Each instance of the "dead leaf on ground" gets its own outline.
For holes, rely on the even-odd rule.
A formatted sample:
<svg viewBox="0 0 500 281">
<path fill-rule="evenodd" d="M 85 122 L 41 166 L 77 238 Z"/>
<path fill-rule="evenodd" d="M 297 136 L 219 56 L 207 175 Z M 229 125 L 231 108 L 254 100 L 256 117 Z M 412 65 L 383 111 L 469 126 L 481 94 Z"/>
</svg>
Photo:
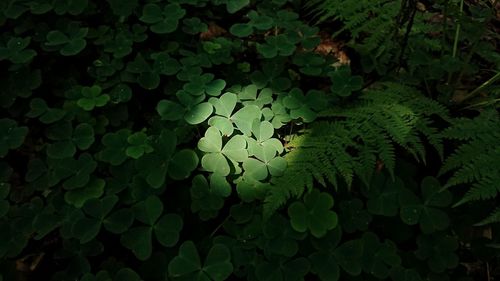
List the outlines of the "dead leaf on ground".
<svg viewBox="0 0 500 281">
<path fill-rule="evenodd" d="M 208 40 L 218 37 L 227 33 L 227 31 L 223 28 L 218 25 L 214 22 L 210 22 L 208 25 L 208 27 L 207 31 L 200 33 L 199 37 L 200 37 L 201 40 Z"/>
<path fill-rule="evenodd" d="M 345 43 L 330 37 L 332 36 L 325 32 L 320 32 L 319 35 L 321 40 L 319 45 L 313 51 L 324 56 L 334 56 L 337 61 L 334 66 L 346 65 L 350 65 L 350 60 L 347 54 L 344 50 Z"/>
</svg>

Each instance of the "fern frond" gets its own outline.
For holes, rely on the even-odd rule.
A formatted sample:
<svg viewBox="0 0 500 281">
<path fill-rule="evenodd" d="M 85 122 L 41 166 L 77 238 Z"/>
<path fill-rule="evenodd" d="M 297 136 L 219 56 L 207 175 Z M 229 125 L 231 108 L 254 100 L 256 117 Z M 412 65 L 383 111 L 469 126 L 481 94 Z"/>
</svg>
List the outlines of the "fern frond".
<svg viewBox="0 0 500 281">
<path fill-rule="evenodd" d="M 448 188 L 454 186 L 463 185 L 469 189 L 461 200 L 454 205 L 457 206 L 471 201 L 492 199 L 496 197 L 500 191 L 500 118 L 497 110 L 485 110 L 478 116 L 472 119 L 462 118 L 458 118 L 452 122 L 452 126 L 443 131 L 442 136 L 447 139 L 458 140 L 464 142 L 445 161 L 440 171 L 440 176 L 453 171 L 444 188 Z M 480 223 L 484 224 L 495 221 L 487 218 Z"/>
<path fill-rule="evenodd" d="M 431 144 L 440 152 L 442 152 L 441 138 L 437 135 L 437 130 L 432 127 L 430 116 L 435 114 L 445 119 L 447 114 L 446 109 L 435 102 L 427 99 L 416 90 L 399 84 L 386 83 L 369 90 L 361 96 L 359 102 L 350 107 L 334 108 L 319 114 L 320 118 L 303 134 L 295 137 L 288 145 L 294 149 L 284 157 L 289 165 L 283 176 L 273 178 L 269 195 L 266 199 L 264 208 L 266 214 L 270 214 L 281 206 L 291 197 L 300 197 L 306 188 L 311 189 L 313 185 L 312 178 L 325 187 L 328 183 L 338 188 L 338 179 L 342 179 L 345 184 L 350 187 L 356 175 L 367 185 L 379 159 L 394 178 L 395 164 L 395 146 L 398 145 L 414 155 L 417 160 L 425 160 L 425 151 L 423 143 L 425 139 L 432 140 Z"/>
<path fill-rule="evenodd" d="M 477 226 L 481 226 L 494 223 L 499 223 L 500 221 L 500 207 L 497 207 L 487 218 L 476 224 L 474 225 Z"/>
</svg>

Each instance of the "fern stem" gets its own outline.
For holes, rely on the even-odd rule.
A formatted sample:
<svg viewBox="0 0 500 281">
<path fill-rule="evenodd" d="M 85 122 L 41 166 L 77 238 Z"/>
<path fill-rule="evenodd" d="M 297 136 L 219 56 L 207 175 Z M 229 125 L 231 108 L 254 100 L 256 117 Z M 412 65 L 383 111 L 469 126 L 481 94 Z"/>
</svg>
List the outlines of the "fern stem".
<svg viewBox="0 0 500 281">
<path fill-rule="evenodd" d="M 464 0 L 461 0 L 460 4 L 459 17 L 455 33 L 453 48 L 452 53 L 452 57 L 455 58 L 456 56 L 458 45 L 459 38 L 461 26 L 461 17 L 463 13 Z"/>
<path fill-rule="evenodd" d="M 449 1 L 445 1 L 444 7 L 443 10 L 443 27 L 442 34 L 443 32 L 442 40 L 441 51 L 441 55 L 443 55 L 445 50 L 446 42 L 447 25 L 448 17 L 448 9 Z"/>
<path fill-rule="evenodd" d="M 482 102 L 477 103 L 466 107 L 463 109 L 470 109 L 475 107 L 487 105 L 492 104 L 499 102 L 500 102 L 500 98 L 498 98 L 496 99 L 490 100 Z"/>
<path fill-rule="evenodd" d="M 464 97 L 463 100 L 469 99 L 481 91 L 485 88 L 489 86 L 498 80 L 500 80 L 500 70 L 498 73 L 488 80 L 479 86 Z"/>
<path fill-rule="evenodd" d="M 461 19 L 463 12 L 463 10 L 464 0 L 461 0 L 460 2 L 459 15 L 457 24 L 455 32 L 453 47 L 452 52 L 452 58 L 456 58 L 457 51 L 460 32 L 461 26 Z M 449 85 L 451 82 L 452 78 L 452 74 L 450 71 L 448 74 L 447 84 Z"/>
</svg>

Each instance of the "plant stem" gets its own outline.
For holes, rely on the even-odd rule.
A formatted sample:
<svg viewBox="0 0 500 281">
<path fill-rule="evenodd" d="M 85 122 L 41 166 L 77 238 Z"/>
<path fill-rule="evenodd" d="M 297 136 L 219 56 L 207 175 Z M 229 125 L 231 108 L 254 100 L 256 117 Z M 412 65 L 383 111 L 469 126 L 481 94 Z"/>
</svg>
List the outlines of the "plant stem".
<svg viewBox="0 0 500 281">
<path fill-rule="evenodd" d="M 472 97 L 478 93 L 485 88 L 489 86 L 495 82 L 500 79 L 500 70 L 498 73 L 488 80 L 472 91 L 464 97 L 462 101 L 465 100 L 466 100 Z"/>
<path fill-rule="evenodd" d="M 460 4 L 459 17 L 455 33 L 454 42 L 452 53 L 452 57 L 455 58 L 456 56 L 458 44 L 460 32 L 461 24 L 461 17 L 463 13 L 463 10 L 464 0 L 461 0 Z"/>
</svg>

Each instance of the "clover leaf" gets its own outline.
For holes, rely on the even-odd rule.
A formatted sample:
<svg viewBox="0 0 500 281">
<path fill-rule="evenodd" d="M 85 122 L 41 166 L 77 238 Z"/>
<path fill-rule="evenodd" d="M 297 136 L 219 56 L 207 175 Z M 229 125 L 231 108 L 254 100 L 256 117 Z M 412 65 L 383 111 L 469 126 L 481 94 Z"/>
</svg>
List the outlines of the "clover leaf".
<svg viewBox="0 0 500 281">
<path fill-rule="evenodd" d="M 280 76 L 284 70 L 284 58 L 278 57 L 271 60 L 264 62 L 262 67 L 262 71 L 258 70 L 252 73 L 250 77 L 253 85 L 257 88 L 263 88 L 269 85 L 273 89 L 277 91 L 283 91 L 291 87 L 291 83 L 290 79 L 286 77 Z"/>
<path fill-rule="evenodd" d="M 160 84 L 160 78 L 159 73 L 162 69 L 155 69 L 152 67 L 150 65 L 143 56 L 139 52 L 134 60 L 128 63 L 126 69 L 128 73 L 138 74 L 134 82 L 136 82 L 143 88 L 148 90 L 152 90 L 157 88 Z"/>
<path fill-rule="evenodd" d="M 333 230 L 328 232 L 326 235 L 319 239 L 315 238 L 311 240 L 312 244 L 317 251 L 311 254 L 308 258 L 311 262 L 311 272 L 315 274 L 323 281 L 335 281 L 339 279 L 340 273 L 340 268 L 338 263 L 334 254 L 337 247 L 341 239 L 341 235 L 342 233 L 341 229 L 338 227 Z"/>
<path fill-rule="evenodd" d="M 235 13 L 240 10 L 251 3 L 250 2 L 249 0 L 225 0 L 226 4 L 227 11 L 232 14 Z"/>
<path fill-rule="evenodd" d="M 183 28 L 182 28 L 184 32 L 194 35 L 202 32 L 206 32 L 208 30 L 208 26 L 207 24 L 202 22 L 198 17 L 194 17 L 190 18 L 187 18 L 183 20 L 183 24 L 184 24 Z"/>
<path fill-rule="evenodd" d="M 374 177 L 370 185 L 368 195 L 367 208 L 370 213 L 374 215 L 391 216 L 397 216 L 400 204 L 399 203 L 399 195 L 401 191 L 405 189 L 404 183 L 401 179 L 397 177 L 394 181 L 380 174 L 380 175 Z"/>
<path fill-rule="evenodd" d="M 316 117 L 316 113 L 324 108 L 327 103 L 325 98 L 323 92 L 319 91 L 309 91 L 305 96 L 299 88 L 293 88 L 289 93 L 283 96 L 282 104 L 285 108 L 289 109 L 289 115 L 292 119 L 296 119 L 301 118 L 305 122 L 310 122 L 314 121 Z"/>
<path fill-rule="evenodd" d="M 210 97 L 209 102 L 211 102 L 215 108 L 215 113 L 218 115 L 223 116 L 227 118 L 230 118 L 236 106 L 238 98 L 236 94 L 230 93 L 226 93 L 218 98 L 211 98 Z"/>
<path fill-rule="evenodd" d="M 66 115 L 66 111 L 62 109 L 56 108 L 50 108 L 44 100 L 40 98 L 33 98 L 30 103 L 30 111 L 26 115 L 27 117 L 32 118 L 39 118 L 40 122 L 46 124 L 50 124 L 58 121 L 62 119 Z"/>
<path fill-rule="evenodd" d="M 56 142 L 48 144 L 46 152 L 48 156 L 57 159 L 61 159 L 74 156 L 77 147 L 82 150 L 88 149 L 94 141 L 94 131 L 92 126 L 86 123 L 79 124 L 73 129 L 71 122 L 59 122 L 48 128 L 46 134 L 49 139 L 56 141 Z"/>
<path fill-rule="evenodd" d="M 71 15 L 76 15 L 80 14 L 87 8 L 88 4 L 88 0 L 55 0 L 53 5 L 55 13 L 59 15 L 62 15 L 68 13 Z"/>
<path fill-rule="evenodd" d="M 124 103 L 129 101 L 132 97 L 132 91 L 130 87 L 126 84 L 121 83 L 117 85 L 113 87 L 113 88 L 109 94 L 110 100 L 113 103 Z"/>
<path fill-rule="evenodd" d="M 439 181 L 433 177 L 425 177 L 421 183 L 421 188 L 423 197 L 423 201 L 419 198 L 411 191 L 407 189 L 400 193 L 399 198 L 401 207 L 400 214 L 401 219 L 407 224 L 411 225 L 420 224 L 420 227 L 423 233 L 427 234 L 448 228 L 450 221 L 446 213 L 436 207 L 445 207 L 452 203 L 451 193 L 447 190 L 440 192 L 441 187 Z"/>
<path fill-rule="evenodd" d="M 290 217 L 290 223 L 295 230 L 299 232 L 306 232 L 308 229 L 314 237 L 322 237 L 330 230 L 336 227 L 338 222 L 338 218 L 336 213 L 330 210 L 333 206 L 333 198 L 328 193 L 320 192 L 315 189 L 305 195 L 302 202 L 297 201 L 291 204 L 288 209 L 288 214 Z"/>
<path fill-rule="evenodd" d="M 356 198 L 355 199 L 346 201 L 342 201 L 339 205 L 341 211 L 339 215 L 340 215 L 340 219 L 344 232 L 351 233 L 357 230 L 361 231 L 365 231 L 367 230 L 372 219 L 371 214 L 367 210 L 363 209 L 363 202 Z"/>
<path fill-rule="evenodd" d="M 221 79 L 214 79 L 214 75 L 206 73 L 198 77 L 194 77 L 190 79 L 188 83 L 184 84 L 183 89 L 192 95 L 197 96 L 201 95 L 205 93 L 211 96 L 219 96 L 224 88 L 226 87 L 226 82 Z"/>
<path fill-rule="evenodd" d="M 242 108 L 232 115 L 230 119 L 243 134 L 250 137 L 252 130 L 252 126 L 255 119 L 260 119 L 262 115 L 262 112 L 258 106 L 254 105 L 249 105 Z"/>
<path fill-rule="evenodd" d="M 80 209 L 88 200 L 95 198 L 99 198 L 104 192 L 104 188 L 106 184 L 104 180 L 96 178 L 92 178 L 84 187 L 67 191 L 64 196 L 65 200 L 68 204 L 72 205 Z"/>
<path fill-rule="evenodd" d="M 110 96 L 106 94 L 101 94 L 101 87 L 97 85 L 93 85 L 92 87 L 83 87 L 81 93 L 83 97 L 81 98 L 77 101 L 77 105 L 87 111 L 90 111 L 96 107 L 101 107 L 107 104 L 110 99 Z"/>
<path fill-rule="evenodd" d="M 112 233 L 116 234 L 120 234 L 128 230 L 133 223 L 134 219 L 135 219 L 134 214 L 132 210 L 127 208 L 123 208 L 125 209 L 120 209 L 112 213 L 104 219 L 102 221 L 103 226 L 104 224 L 105 229 Z"/>
<path fill-rule="evenodd" d="M 3 108 L 8 108 L 13 105 L 17 98 L 26 98 L 30 97 L 35 89 L 39 88 L 42 83 L 42 78 L 40 69 L 32 69 L 25 67 L 22 68 L 16 69 L 16 71 L 9 71 L 4 75 L 3 75 L 1 80 L 3 84 L 2 91 L 2 95 L 0 95 L 0 106 Z"/>
<path fill-rule="evenodd" d="M 233 270 L 233 266 L 231 262 L 230 250 L 225 246 L 221 244 L 213 245 L 210 249 L 202 266 L 200 257 L 195 245 L 192 241 L 186 241 L 180 246 L 178 256 L 177 256 L 171 260 L 168 266 L 169 275 L 180 280 L 207 280 L 220 281 L 225 280 L 229 277 Z"/>
<path fill-rule="evenodd" d="M 253 158 L 249 158 L 243 162 L 243 167 L 245 171 L 244 176 L 258 181 L 263 180 L 267 178 L 269 173 L 273 176 L 278 176 L 282 175 L 287 165 L 286 160 L 282 157 L 275 157 L 276 152 L 275 147 L 267 145 L 269 146 L 258 146 L 256 154 L 257 159 Z"/>
<path fill-rule="evenodd" d="M 263 226 L 263 236 L 266 238 L 262 240 L 260 247 L 264 249 L 265 256 L 278 255 L 290 258 L 296 255 L 299 249 L 299 245 L 297 241 L 305 238 L 306 234 L 295 231 L 290 225 L 288 221 L 285 217 L 278 215 L 274 215 L 266 221 L 266 222 Z"/>
<path fill-rule="evenodd" d="M 263 199 L 265 195 L 272 186 L 268 183 L 257 180 L 252 177 L 243 176 L 236 182 L 237 184 L 236 188 L 238 195 L 242 201 L 247 202 L 251 202 L 257 199 Z"/>
<path fill-rule="evenodd" d="M 128 136 L 127 141 L 129 145 L 125 151 L 126 155 L 135 159 L 138 159 L 145 154 L 150 153 L 154 151 L 153 147 L 150 144 L 150 137 L 148 137 L 148 135 L 141 131 L 142 132 L 136 132 Z"/>
<path fill-rule="evenodd" d="M 178 120 L 183 118 L 189 124 L 193 125 L 201 123 L 207 119 L 211 115 L 213 111 L 213 106 L 208 102 L 203 102 L 205 96 L 194 96 L 185 91 L 182 90 L 177 92 L 177 96 L 179 100 L 185 107 L 169 100 L 161 100 L 157 105 L 156 109 L 160 116 L 165 120 Z"/>
<path fill-rule="evenodd" d="M 253 10 L 247 14 L 247 15 L 249 19 L 250 19 L 249 24 L 250 25 L 256 29 L 261 30 L 267 30 L 273 27 L 274 22 L 273 18 L 267 15 L 261 14 Z"/>
<path fill-rule="evenodd" d="M 28 128 L 23 126 L 18 127 L 16 121 L 11 119 L 3 118 L 0 121 L 0 157 L 4 157 L 10 149 L 16 149 L 22 145 L 26 136 L 28 133 Z"/>
<path fill-rule="evenodd" d="M 230 171 L 228 160 L 236 162 L 243 162 L 249 157 L 246 149 L 247 143 L 244 137 L 240 135 L 233 136 L 222 148 L 222 138 L 221 133 L 216 127 L 209 127 L 206 132 L 204 137 L 198 142 L 198 148 L 202 151 L 207 153 L 202 157 L 201 164 L 206 170 L 222 176 L 227 176 Z"/>
<path fill-rule="evenodd" d="M 458 240 L 454 237 L 448 236 L 442 232 L 430 235 L 420 235 L 417 238 L 417 242 L 418 248 L 415 252 L 416 257 L 422 260 L 426 260 L 429 267 L 434 273 L 440 273 L 458 266 L 459 259 L 455 252 L 458 248 Z"/>
<path fill-rule="evenodd" d="M 402 267 L 397 267 L 393 268 L 390 274 L 391 275 L 391 279 L 395 281 L 421 281 L 423 280 L 417 270 L 413 269 L 406 269 Z"/>
<path fill-rule="evenodd" d="M 363 243 L 363 250 L 362 267 L 364 271 L 380 279 L 384 279 L 388 277 L 390 273 L 390 268 L 399 266 L 401 263 L 401 259 L 397 253 L 397 247 L 391 240 L 386 240 L 382 244 L 376 235 L 370 232 L 366 232 L 361 239 Z"/>
<path fill-rule="evenodd" d="M 159 136 L 153 139 L 152 146 L 155 153 L 151 153 L 144 156 L 136 162 L 136 166 L 144 172 L 147 183 L 151 185 L 154 188 L 159 188 L 164 184 L 167 174 L 174 180 L 182 180 L 188 178 L 193 170 L 198 166 L 199 159 L 195 152 L 189 149 L 183 149 L 176 151 L 177 138 L 174 132 L 169 130 L 162 130 Z"/>
<path fill-rule="evenodd" d="M 98 154 L 99 160 L 109 163 L 116 166 L 122 164 L 127 159 L 127 155 L 126 151 L 129 145 L 128 138 L 131 132 L 127 129 L 120 129 L 119 131 L 112 133 L 111 132 L 106 134 L 102 137 L 101 141 L 104 147 Z"/>
<path fill-rule="evenodd" d="M 224 203 L 224 194 L 221 194 L 221 190 L 210 186 L 208 182 L 204 176 L 200 175 L 196 175 L 193 179 L 190 191 L 191 199 L 191 211 L 194 213 L 199 213 L 200 219 L 207 220 L 213 218 L 217 215 L 219 210 L 223 207 Z"/>
<path fill-rule="evenodd" d="M 330 73 L 330 78 L 332 82 L 331 91 L 336 94 L 342 97 L 346 97 L 351 95 L 353 91 L 357 91 L 362 89 L 363 84 L 363 80 L 361 76 L 352 76 L 350 68 L 348 66 L 344 66 L 339 68 L 335 71 Z"/>
<path fill-rule="evenodd" d="M 118 270 L 117 269 L 116 273 L 112 279 L 110 273 L 107 271 L 102 270 L 98 272 L 95 276 L 90 273 L 85 273 L 82 278 L 81 281 L 112 281 L 110 280 L 117 281 L 142 281 L 141 277 L 133 270 L 129 268 L 122 268 Z"/>
<path fill-rule="evenodd" d="M 325 59 L 321 56 L 317 54 L 308 52 L 304 52 L 302 53 L 298 53 L 294 55 L 293 59 L 293 63 L 299 66 L 299 71 L 304 74 L 312 76 L 318 76 L 322 73 L 323 69 L 323 65 L 325 64 Z"/>
<path fill-rule="evenodd" d="M 140 20 L 151 25 L 150 27 L 151 31 L 155 33 L 162 34 L 170 33 L 176 30 L 178 26 L 178 21 L 183 18 L 186 12 L 179 4 L 172 3 L 167 5 L 162 8 L 156 4 L 149 3 L 145 5 Z"/>
<path fill-rule="evenodd" d="M 144 200 L 137 203 L 134 207 L 135 218 L 143 223 L 143 225 L 131 228 L 121 236 L 121 242 L 126 248 L 130 249 L 139 260 L 146 260 L 152 255 L 152 239 L 153 233 L 160 244 L 166 247 L 171 247 L 175 245 L 179 238 L 179 233 L 183 226 L 182 218 L 176 214 L 164 214 L 162 217 L 163 209 L 163 204 L 157 196 L 149 196 Z"/>
<path fill-rule="evenodd" d="M 72 229 L 73 235 L 80 240 L 81 243 L 86 243 L 94 239 L 98 234 L 101 228 L 102 223 L 107 215 L 109 214 L 115 205 L 118 201 L 118 197 L 111 195 L 112 196 L 107 196 L 101 199 L 94 198 L 87 201 L 83 206 L 83 210 L 91 217 L 84 217 L 79 220 L 75 222 Z"/>
<path fill-rule="evenodd" d="M 257 44 L 257 51 L 265 58 L 273 58 L 279 55 L 282 56 L 290 56 L 295 51 L 296 47 L 294 43 L 290 42 L 288 37 L 284 34 L 278 34 L 280 35 L 270 36 L 266 37 L 264 44 Z"/>
<path fill-rule="evenodd" d="M 45 46 L 52 47 L 57 49 L 61 55 L 66 56 L 71 56 L 75 55 L 79 53 L 86 47 L 87 43 L 85 39 L 88 32 L 88 28 L 80 28 L 74 25 L 70 25 L 67 32 L 65 32 L 58 30 L 54 30 L 47 33 Z"/>
<path fill-rule="evenodd" d="M 12 37 L 14 38 L 10 38 L 5 47 L 0 47 L 0 61 L 6 59 L 10 60 L 13 64 L 21 64 L 26 63 L 33 59 L 36 56 L 37 52 L 31 49 L 26 49 L 30 43 L 31 39 L 30 37 L 22 38 Z"/>
<path fill-rule="evenodd" d="M 129 0 L 125 1 L 117 0 L 106 0 L 109 4 L 114 14 L 120 16 L 127 17 L 133 13 L 138 4 L 138 0 Z"/>
<path fill-rule="evenodd" d="M 281 281 L 290 280 L 295 281 L 304 280 L 305 275 L 307 274 L 311 266 L 309 261 L 306 258 L 300 257 L 299 258 L 282 260 L 283 261 L 273 260 L 269 261 L 265 260 L 260 263 L 256 265 L 255 274 L 259 281 Z"/>
<path fill-rule="evenodd" d="M 88 153 L 84 153 L 80 155 L 78 160 L 76 160 L 69 158 L 66 162 L 65 168 L 69 171 L 71 171 L 70 177 L 64 181 L 63 185 L 65 189 L 73 189 L 80 188 L 86 185 L 90 181 L 90 176 L 94 171 L 97 167 L 97 162 L 93 160 L 92 156 Z"/>
<path fill-rule="evenodd" d="M 181 67 L 178 61 L 170 56 L 169 54 L 164 52 L 159 52 L 161 53 L 156 53 L 151 55 L 151 57 L 154 61 L 153 69 L 159 73 L 159 74 L 168 75 L 175 75 L 181 68 Z"/>
<path fill-rule="evenodd" d="M 380 242 L 378 237 L 373 233 L 366 231 L 360 239 L 352 240 L 345 242 L 334 250 L 334 257 L 339 266 L 349 274 L 355 276 L 359 275 L 363 271 L 380 279 L 384 279 L 388 277 L 392 268 L 399 267 L 401 263 L 401 259 L 397 254 L 397 247 L 389 240 L 384 241 L 384 243 Z"/>
</svg>

